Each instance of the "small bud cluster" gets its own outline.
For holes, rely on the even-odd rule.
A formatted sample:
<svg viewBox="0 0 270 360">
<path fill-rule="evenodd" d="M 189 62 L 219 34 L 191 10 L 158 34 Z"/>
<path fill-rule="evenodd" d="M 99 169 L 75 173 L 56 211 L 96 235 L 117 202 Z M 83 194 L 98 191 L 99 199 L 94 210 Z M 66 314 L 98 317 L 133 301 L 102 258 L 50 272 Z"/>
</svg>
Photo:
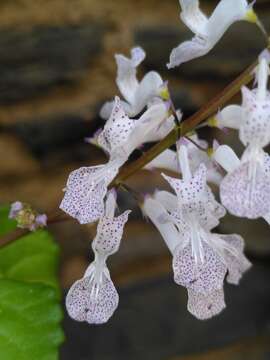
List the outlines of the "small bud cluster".
<svg viewBox="0 0 270 360">
<path fill-rule="evenodd" d="M 9 217 L 9 218 L 17 221 L 17 226 L 20 228 L 27 229 L 31 231 L 34 231 L 40 228 L 46 227 L 47 225 L 47 216 L 44 214 L 39 214 L 28 204 L 17 201 L 13 203 L 12 202 L 10 210 Z"/>
</svg>

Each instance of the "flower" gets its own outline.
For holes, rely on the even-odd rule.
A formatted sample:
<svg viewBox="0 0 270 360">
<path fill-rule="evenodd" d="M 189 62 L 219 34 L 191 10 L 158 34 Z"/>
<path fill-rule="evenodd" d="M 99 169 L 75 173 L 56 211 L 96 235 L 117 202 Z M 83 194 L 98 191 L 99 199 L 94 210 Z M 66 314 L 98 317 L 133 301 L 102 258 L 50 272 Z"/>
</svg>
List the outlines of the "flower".
<svg viewBox="0 0 270 360">
<path fill-rule="evenodd" d="M 192 40 L 183 42 L 171 52 L 168 68 L 173 68 L 191 60 L 207 54 L 217 43 L 232 24 L 237 21 L 244 20 L 259 24 L 258 19 L 252 8 L 252 4 L 248 4 L 247 0 L 221 0 L 209 18 L 202 12 L 199 6 L 199 0 L 180 0 L 180 3 L 182 11 L 180 17 L 185 24 L 195 35 Z"/>
<path fill-rule="evenodd" d="M 137 68 L 145 58 L 145 53 L 143 49 L 139 47 L 131 49 L 131 58 L 128 58 L 121 54 L 116 54 L 115 57 L 117 65 L 117 74 L 116 83 L 125 101 L 122 101 L 122 106 L 129 117 L 133 117 L 139 114 L 151 101 L 157 97 L 161 97 L 166 100 L 168 96 L 168 90 L 159 74 L 154 71 L 149 71 L 139 83 L 137 79 Z M 105 103 L 100 112 L 100 116 L 105 119 L 108 119 L 111 113 L 113 106 L 113 101 Z"/>
<path fill-rule="evenodd" d="M 31 231 L 34 231 L 40 228 L 43 228 L 47 226 L 47 215 L 45 214 L 38 214 L 29 204 L 23 203 L 19 201 L 15 201 L 17 202 L 12 203 L 10 208 L 9 217 L 11 219 L 13 219 L 17 221 L 17 226 L 20 228 L 27 229 Z"/>
<path fill-rule="evenodd" d="M 220 184 L 220 196 L 222 204 L 227 208 L 230 213 L 236 216 L 254 219 L 262 217 L 270 224 L 269 220 L 270 210 L 270 156 L 262 150 L 254 152 L 249 148 L 247 148 L 240 159 L 228 145 L 221 145 L 216 151 L 214 155 L 215 160 L 228 172 Z"/>
<path fill-rule="evenodd" d="M 220 184 L 220 192 L 221 200 L 225 207 L 234 215 L 254 219 L 260 217 L 267 217 L 268 212 L 270 215 L 270 156 L 262 149 L 270 143 L 270 95 L 267 89 L 268 72 L 269 72 L 267 61 L 261 57 L 258 69 L 258 85 L 257 89 L 250 90 L 244 86 L 242 89 L 243 101 L 242 106 L 232 105 L 222 110 L 220 121 L 235 129 L 239 129 L 239 136 L 241 141 L 246 147 L 244 152 L 241 157 L 240 161 L 232 149 L 225 145 L 219 147 L 214 154 L 215 159 L 228 173 Z"/>
<path fill-rule="evenodd" d="M 123 233 L 124 226 L 127 221 L 130 211 L 126 211 L 118 217 L 114 216 L 116 205 L 116 195 L 114 191 L 108 193 L 105 210 L 105 215 L 101 218 L 97 228 L 97 233 L 95 238 L 92 243 L 92 248 L 95 255 L 95 259 L 88 267 L 82 279 L 75 282 L 70 289 L 66 298 L 66 307 L 69 315 L 74 319 L 78 321 L 85 321 L 91 324 L 101 324 L 107 322 L 118 306 L 119 298 L 117 291 L 110 277 L 110 273 L 106 263 L 108 257 L 118 251 Z"/>
<path fill-rule="evenodd" d="M 188 149 L 188 153 L 189 161 L 192 172 L 196 170 L 201 163 L 205 164 L 207 171 L 207 181 L 214 184 L 219 185 L 223 177 L 221 173 L 219 168 L 209 155 L 207 154 L 208 144 L 206 141 L 199 139 L 197 134 L 195 133 L 188 137 L 193 141 L 183 138 L 180 139 L 180 143 L 185 145 Z M 172 150 L 168 149 L 163 152 L 153 160 L 145 166 L 145 169 L 151 170 L 156 168 L 163 169 L 175 172 L 179 172 L 180 170 L 176 152 Z M 197 145 L 206 150 L 204 151 L 197 147 L 194 143 L 199 144 Z M 216 140 L 214 143 L 214 147 L 216 147 Z"/>
<path fill-rule="evenodd" d="M 167 119 L 167 109 L 164 103 L 159 103 L 150 108 L 137 120 L 130 119 L 125 113 L 123 109 L 119 98 L 116 96 L 113 110 L 109 119 L 106 123 L 102 132 L 100 132 L 97 138 L 97 142 L 106 152 L 109 156 L 109 160 L 106 164 L 89 167 L 82 167 L 70 173 L 66 186 L 65 195 L 60 205 L 61 209 L 71 216 L 77 219 L 81 224 L 90 223 L 98 220 L 104 214 L 104 206 L 103 201 L 106 194 L 108 186 L 118 173 L 120 167 L 125 163 L 132 152 L 143 143 L 155 138 L 159 128 L 163 121 Z"/>
<path fill-rule="evenodd" d="M 153 197 L 146 197 L 143 207 L 145 213 L 151 220 L 160 232 L 173 256 L 173 263 L 174 279 L 176 283 L 187 288 L 189 297 L 188 304 L 188 310 L 199 319 L 209 318 L 221 312 L 225 306 L 223 290 L 223 283 L 227 274 L 227 281 L 237 285 L 243 273 L 248 270 L 251 265 L 243 254 L 244 244 L 243 239 L 238 235 L 222 235 L 211 232 L 219 223 L 219 219 L 225 215 L 225 209 L 215 199 L 206 182 L 206 167 L 202 163 L 192 176 L 189 164 L 186 146 L 181 145 L 178 152 L 183 180 L 172 178 L 164 175 L 165 178 L 174 189 L 176 196 L 165 191 L 157 191 Z"/>
</svg>

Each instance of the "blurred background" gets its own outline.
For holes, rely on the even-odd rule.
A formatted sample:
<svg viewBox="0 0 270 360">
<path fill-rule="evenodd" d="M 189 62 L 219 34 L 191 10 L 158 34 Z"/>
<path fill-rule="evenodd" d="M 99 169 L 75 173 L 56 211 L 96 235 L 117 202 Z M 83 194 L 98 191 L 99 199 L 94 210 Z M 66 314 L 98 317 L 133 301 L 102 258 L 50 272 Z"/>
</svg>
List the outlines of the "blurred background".
<svg viewBox="0 0 270 360">
<path fill-rule="evenodd" d="M 81 166 L 97 164 L 106 160 L 102 152 L 83 140 L 104 124 L 98 115 L 101 104 L 118 93 L 115 83 L 116 68 L 113 55 L 118 52 L 128 55 L 131 46 L 140 45 L 147 51 L 147 57 L 140 69 L 141 75 L 151 69 L 159 71 L 164 79 L 168 80 L 177 107 L 182 109 L 185 117 L 191 114 L 220 90 L 256 58 L 265 45 L 263 36 L 255 26 L 245 23 L 235 24 L 214 50 L 208 55 L 170 72 L 165 67 L 172 48 L 192 35 L 179 21 L 179 5 L 177 0 L 0 0 L 0 178 L 1 202 L 26 201 L 44 211 L 54 209 L 60 202 L 69 172 Z M 61 350 L 61 360 L 72 360 L 134 360 L 217 360 L 263 360 L 270 359 L 270 228 L 263 222 L 241 220 L 228 216 L 223 220 L 219 230 L 223 232 L 237 232 L 246 237 L 248 256 L 255 265 L 238 287 L 225 286 L 227 310 L 215 319 L 205 322 L 196 321 L 186 310 L 186 291 L 173 283 L 171 268 L 171 257 L 160 236 L 150 223 L 144 223 L 140 211 L 131 197 L 125 193 L 120 193 L 120 209 L 130 208 L 134 210 L 126 229 L 120 251 L 110 259 L 111 272 L 120 294 L 119 309 L 107 325 L 95 327 L 77 323 L 66 317 L 64 321 L 66 341 Z M 74 281 L 81 277 L 91 258 L 90 243 L 95 234 L 95 227 L 80 226 L 71 221 L 50 227 L 62 249 L 60 277 L 64 294 Z M 131 186 L 144 193 L 153 191 L 154 187 L 165 188 L 165 184 L 157 173 L 142 171 L 128 181 Z M 200 134 L 211 139 L 216 136 L 219 141 L 228 143 L 241 153 L 241 148 L 234 132 L 226 134 L 210 131 Z M 256 8 L 268 30 L 270 30 L 270 1 L 257 0 Z M 203 0 L 203 9 L 210 11 L 219 1 Z"/>
</svg>

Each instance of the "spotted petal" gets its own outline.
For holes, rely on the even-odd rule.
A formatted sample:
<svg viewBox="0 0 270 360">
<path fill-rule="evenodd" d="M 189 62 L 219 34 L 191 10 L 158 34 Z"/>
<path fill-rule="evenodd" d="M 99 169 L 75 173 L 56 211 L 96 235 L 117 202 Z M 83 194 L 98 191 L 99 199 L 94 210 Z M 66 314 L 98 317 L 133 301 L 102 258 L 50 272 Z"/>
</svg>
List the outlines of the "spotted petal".
<svg viewBox="0 0 270 360">
<path fill-rule="evenodd" d="M 220 186 L 220 195 L 222 203 L 232 214 L 241 217 L 245 217 L 253 219 L 260 217 L 262 217 L 269 212 L 270 206 L 270 180 L 268 164 L 267 160 L 269 156 L 267 156 L 262 164 L 256 161 L 248 161 L 243 163 L 232 172 L 226 175 Z"/>
<path fill-rule="evenodd" d="M 119 248 L 121 239 L 123 235 L 123 230 L 126 222 L 127 222 L 130 211 L 125 211 L 124 213 L 117 217 L 110 218 L 112 217 L 105 216 L 101 218 L 98 224 L 97 230 L 97 234 L 92 244 L 93 250 L 99 253 L 105 254 L 106 256 L 111 255 L 116 252 Z"/>
<path fill-rule="evenodd" d="M 189 182 L 170 177 L 163 174 L 163 176 L 174 190 L 178 197 L 181 204 L 190 204 L 191 202 L 195 202 L 195 199 L 202 199 L 205 193 L 206 189 L 206 167 L 202 164 L 192 177 Z"/>
<path fill-rule="evenodd" d="M 240 139 L 245 146 L 254 144 L 255 146 L 259 146 L 262 148 L 266 146 L 270 143 L 270 97 L 268 96 L 261 100 L 258 99 L 258 91 L 251 91 L 247 88 L 243 87 L 242 91 L 243 97 L 243 121 L 241 125 L 239 135 Z"/>
<path fill-rule="evenodd" d="M 232 249 L 234 253 L 226 249 L 224 253 L 228 271 L 227 282 L 231 284 L 238 285 L 243 275 L 246 271 L 250 269 L 251 265 L 249 261 L 245 256 L 243 252 L 244 248 L 244 241 L 242 237 L 238 235 L 219 235 L 220 239 L 226 242 Z M 234 255 L 236 252 L 237 256 Z"/>
<path fill-rule="evenodd" d="M 224 293 L 223 289 L 214 290 L 211 293 L 205 294 L 198 293 L 188 288 L 188 311 L 198 319 L 201 320 L 206 320 L 211 318 L 221 313 L 225 309 L 226 305 L 224 299 Z"/>
<path fill-rule="evenodd" d="M 220 169 L 212 159 L 205 152 L 201 150 L 197 147 L 190 141 L 183 138 L 180 143 L 184 143 L 188 150 L 188 158 L 191 171 L 193 173 L 197 170 L 201 163 L 205 165 L 207 169 L 207 181 L 219 185 L 222 179 L 222 175 Z M 145 166 L 145 169 L 151 170 L 156 168 L 168 170 L 174 172 L 181 173 L 177 156 L 176 152 L 171 149 L 166 150 Z M 207 149 L 208 145 L 206 141 L 201 140 L 196 136 L 192 135 L 190 138 L 194 141 L 199 145 Z"/>
<path fill-rule="evenodd" d="M 115 97 L 115 101 L 113 109 L 110 117 L 106 123 L 102 132 L 98 137 L 98 141 L 99 145 L 103 147 L 107 152 L 111 153 L 121 146 L 126 143 L 128 139 L 134 128 L 135 124 L 134 120 L 128 118 L 123 109 L 120 101 L 119 97 Z"/>
<path fill-rule="evenodd" d="M 174 250 L 173 263 L 174 279 L 176 283 L 199 293 L 206 294 L 218 289 L 222 288 L 224 279 L 227 269 L 219 255 L 214 249 L 205 243 L 202 243 L 203 249 L 203 261 L 196 261 L 193 252 L 191 243 L 183 247 L 182 243 Z"/>
<path fill-rule="evenodd" d="M 118 168 L 112 167 L 109 163 L 105 165 L 93 167 L 83 167 L 72 172 L 69 176 L 64 197 L 60 205 L 61 209 L 71 216 L 75 218 L 82 224 L 94 222 L 102 216 L 104 212 L 104 205 L 103 200 L 106 194 L 108 185 L 116 175 L 118 171 Z"/>
<path fill-rule="evenodd" d="M 106 323 L 111 317 L 118 306 L 119 300 L 118 294 L 112 282 L 109 278 L 105 278 L 102 283 L 96 296 L 93 292 L 93 283 L 90 277 L 85 277 L 77 281 L 76 281 L 70 289 L 66 298 L 66 307 L 69 314 L 72 318 L 78 321 L 85 321 L 91 324 L 99 324 Z"/>
</svg>

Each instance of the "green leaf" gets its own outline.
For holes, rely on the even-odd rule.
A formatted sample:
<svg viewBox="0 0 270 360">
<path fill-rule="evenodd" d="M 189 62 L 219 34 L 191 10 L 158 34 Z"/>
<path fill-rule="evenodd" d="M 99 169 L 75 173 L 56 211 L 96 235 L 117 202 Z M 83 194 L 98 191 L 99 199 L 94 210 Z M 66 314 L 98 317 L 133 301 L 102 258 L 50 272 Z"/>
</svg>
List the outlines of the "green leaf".
<svg viewBox="0 0 270 360">
<path fill-rule="evenodd" d="M 2 236 L 6 234 L 10 231 L 16 228 L 16 221 L 8 218 L 9 210 L 9 206 L 2 206 L 4 207 L 0 207 L 0 236 Z"/>
<path fill-rule="evenodd" d="M 59 260 L 59 249 L 49 232 L 41 230 L 26 235 L 0 250 L 0 360 L 36 360 L 58 360 L 58 347 L 63 341 L 63 334 L 60 324 L 62 317 L 62 311 L 59 304 L 60 298 L 60 292 L 56 274 Z M 1 236 L 16 228 L 16 223 L 8 218 L 9 208 L 4 206 L 0 211 L 0 236 Z"/>
<path fill-rule="evenodd" d="M 8 246 L 1 249 L 0 252 L 0 278 L 19 280 L 30 282 L 39 282 L 57 287 L 57 279 L 55 275 L 58 267 L 59 251 L 58 247 L 54 242 L 52 237 L 46 230 L 40 230 L 22 237 Z"/>
</svg>

